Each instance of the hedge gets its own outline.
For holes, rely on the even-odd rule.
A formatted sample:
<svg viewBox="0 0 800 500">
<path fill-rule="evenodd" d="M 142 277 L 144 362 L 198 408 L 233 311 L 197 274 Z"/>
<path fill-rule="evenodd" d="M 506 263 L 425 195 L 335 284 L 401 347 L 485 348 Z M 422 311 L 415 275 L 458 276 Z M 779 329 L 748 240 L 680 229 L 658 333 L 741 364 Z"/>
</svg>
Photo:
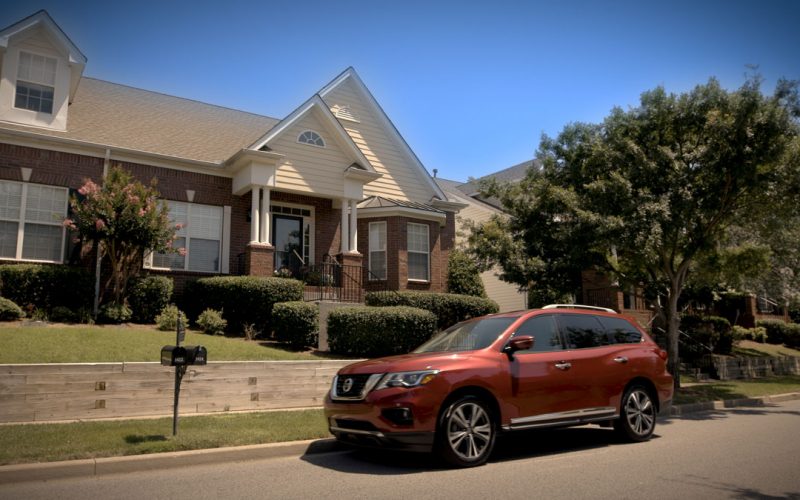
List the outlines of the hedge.
<svg viewBox="0 0 800 500">
<path fill-rule="evenodd" d="M 287 342 L 295 348 L 300 348 L 308 346 L 314 346 L 318 345 L 319 323 L 319 312 L 317 304 L 301 301 L 276 303 L 273 308 L 272 318 L 276 340 Z"/>
<path fill-rule="evenodd" d="M 304 284 L 297 280 L 280 278 L 245 276 L 225 276 L 217 277 L 203 278 L 191 283 L 184 294 L 183 299 L 185 309 L 191 319 L 196 319 L 203 310 L 209 308 L 221 311 L 228 322 L 227 333 L 243 335 L 245 325 L 254 325 L 254 329 L 268 334 L 271 330 L 271 316 L 274 303 L 303 300 Z"/>
<path fill-rule="evenodd" d="M 730 323 L 727 319 L 715 316 L 704 316 L 686 315 L 681 318 L 681 330 L 688 335 L 689 339 L 682 338 L 681 354 L 688 358 L 698 357 L 711 352 L 718 354 L 730 354 L 733 346 L 734 337 Z"/>
<path fill-rule="evenodd" d="M 461 321 L 468 319 L 498 312 L 499 308 L 498 304 L 490 299 L 465 295 L 441 293 L 406 291 L 396 292 L 368 292 L 365 297 L 365 305 L 382 307 L 393 306 L 408 306 L 426 310 L 431 312 L 437 317 L 437 328 L 443 330 Z"/>
<path fill-rule="evenodd" d="M 428 311 L 416 308 L 400 306 L 392 307 L 376 307 L 363 306 L 334 309 L 330 312 L 327 325 L 329 350 L 333 353 L 356 356 L 374 357 L 406 353 L 417 347 L 426 341 L 435 333 L 437 321 L 435 315 Z"/>
<path fill-rule="evenodd" d="M 154 323 L 156 317 L 161 311 L 165 307 L 170 304 L 174 287 L 172 278 L 164 276 L 144 276 L 133 278 L 128 287 L 128 302 L 132 310 L 132 318 L 135 323 Z"/>
<path fill-rule="evenodd" d="M 757 327 L 762 327 L 766 329 L 767 333 L 767 342 L 774 344 L 784 344 L 789 347 L 797 348 L 800 347 L 800 324 L 788 323 L 781 320 L 760 320 L 756 322 Z"/>
<path fill-rule="evenodd" d="M 452 294 L 460 294 L 486 298 L 487 296 L 483 282 L 480 276 L 480 271 L 474 259 L 461 250 L 454 250 L 450 252 L 448 260 L 447 287 L 448 292 Z"/>
<path fill-rule="evenodd" d="M 64 307 L 76 312 L 83 310 L 90 311 L 93 305 L 94 295 L 94 280 L 92 274 L 85 269 L 60 265 L 13 264 L 9 265 L 0 265 L 0 296 L 10 299 L 25 310 L 39 309 L 48 314 L 55 308 Z"/>
</svg>

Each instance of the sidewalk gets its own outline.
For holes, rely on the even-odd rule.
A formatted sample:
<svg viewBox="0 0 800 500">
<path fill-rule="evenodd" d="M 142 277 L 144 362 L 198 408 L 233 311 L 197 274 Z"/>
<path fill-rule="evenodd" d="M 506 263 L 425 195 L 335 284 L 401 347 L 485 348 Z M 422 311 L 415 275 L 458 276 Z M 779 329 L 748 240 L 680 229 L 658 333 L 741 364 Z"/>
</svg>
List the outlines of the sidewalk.
<svg viewBox="0 0 800 500">
<path fill-rule="evenodd" d="M 324 439 L 222 448 L 151 454 L 42 463 L 0 466 L 0 484 L 82 477 L 153 470 L 159 469 L 237 461 L 287 457 L 343 451 L 348 448 L 339 445 L 333 438 Z M 765 405 L 800 399 L 800 392 L 760 397 L 679 405 L 672 406 L 670 417 L 678 417 L 700 412 L 742 407 L 765 406 Z"/>
</svg>

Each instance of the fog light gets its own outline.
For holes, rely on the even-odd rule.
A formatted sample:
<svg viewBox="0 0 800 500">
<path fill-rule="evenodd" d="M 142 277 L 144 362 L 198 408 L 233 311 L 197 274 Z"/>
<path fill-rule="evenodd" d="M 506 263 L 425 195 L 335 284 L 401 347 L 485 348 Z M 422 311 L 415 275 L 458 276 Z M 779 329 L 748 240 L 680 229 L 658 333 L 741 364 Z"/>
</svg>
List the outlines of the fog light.
<svg viewBox="0 0 800 500">
<path fill-rule="evenodd" d="M 391 422 L 397 425 L 406 426 L 413 424 L 413 412 L 408 408 L 390 408 L 382 410 L 382 416 Z"/>
</svg>

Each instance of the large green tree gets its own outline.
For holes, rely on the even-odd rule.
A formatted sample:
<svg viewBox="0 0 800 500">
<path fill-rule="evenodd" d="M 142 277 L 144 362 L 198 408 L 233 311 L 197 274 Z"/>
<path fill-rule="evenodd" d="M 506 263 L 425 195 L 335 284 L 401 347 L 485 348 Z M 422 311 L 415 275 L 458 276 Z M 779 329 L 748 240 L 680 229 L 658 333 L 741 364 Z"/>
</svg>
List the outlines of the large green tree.
<svg viewBox="0 0 800 500">
<path fill-rule="evenodd" d="M 571 124 L 556 138 L 543 137 L 538 156 L 543 166 L 515 185 L 487 185 L 486 192 L 500 197 L 510 217 L 493 219 L 510 252 L 517 253 L 507 277 L 517 277 L 513 271 L 524 267 L 532 285 L 568 278 L 563 270 L 573 273 L 573 281 L 561 289 L 575 286 L 574 271 L 593 264 L 608 270 L 622 283 L 642 285 L 667 329 L 669 367 L 678 385 L 679 324 L 678 303 L 690 272 L 703 257 L 718 251 L 732 224 L 777 213 L 776 208 L 797 202 L 800 178 L 797 83 L 781 80 L 772 96 L 762 94 L 758 77 L 752 77 L 734 92 L 723 89 L 715 79 L 677 96 L 659 88 L 643 93 L 638 107 L 626 110 L 615 108 L 602 124 Z M 473 251 L 488 261 L 497 256 L 479 245 L 486 234 L 473 233 Z"/>
<path fill-rule="evenodd" d="M 130 173 L 120 167 L 112 167 L 100 186 L 88 178 L 70 202 L 72 213 L 64 222 L 65 226 L 78 233 L 83 241 L 98 248 L 101 256 L 108 259 L 111 272 L 101 285 L 100 302 L 109 301 L 118 304 L 124 303 L 127 282 L 140 271 L 145 253 L 149 251 L 161 252 L 184 251 L 171 248 L 178 228 L 170 223 L 166 203 L 160 201 L 154 178 L 148 187 L 134 179 Z"/>
</svg>

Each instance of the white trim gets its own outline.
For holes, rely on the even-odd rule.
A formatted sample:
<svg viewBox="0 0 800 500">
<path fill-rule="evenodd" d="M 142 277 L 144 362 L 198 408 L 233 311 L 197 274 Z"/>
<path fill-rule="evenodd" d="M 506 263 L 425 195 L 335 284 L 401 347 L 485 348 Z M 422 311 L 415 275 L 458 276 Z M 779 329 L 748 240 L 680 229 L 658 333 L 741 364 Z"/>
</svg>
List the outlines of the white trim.
<svg viewBox="0 0 800 500">
<path fill-rule="evenodd" d="M 412 278 L 408 278 L 408 272 L 410 268 L 408 265 L 408 257 L 407 260 L 407 281 L 414 282 L 429 283 L 431 280 L 431 256 L 430 231 L 430 227 L 428 224 L 424 224 L 412 222 L 406 222 L 406 250 L 407 254 L 423 254 L 427 256 L 427 279 Z M 410 230 L 412 225 L 417 226 L 424 227 L 427 236 L 426 241 L 427 251 L 423 252 L 415 250 L 411 250 L 408 243 Z"/>
<path fill-rule="evenodd" d="M 350 231 L 350 238 L 349 245 L 350 253 L 358 253 L 357 244 L 358 239 L 357 222 L 357 200 L 351 199 L 349 203 L 350 207 L 349 221 Z"/>
<path fill-rule="evenodd" d="M 30 262 L 63 264 L 65 248 L 66 230 L 61 222 L 27 221 L 26 219 L 28 192 L 31 185 L 41 186 L 46 188 L 62 190 L 66 194 L 65 201 L 62 213 L 63 218 L 67 216 L 69 204 L 69 188 L 64 186 L 51 185 L 47 184 L 24 182 L 1 179 L 0 183 L 17 184 L 21 186 L 21 194 L 19 212 L 19 218 L 15 219 L 5 218 L 0 220 L 7 222 L 15 222 L 18 224 L 16 245 L 14 257 L 0 257 L 0 259 L 11 260 L 18 262 Z M 60 228 L 61 235 L 59 249 L 59 256 L 57 260 L 35 259 L 23 258 L 25 230 L 26 222 L 35 225 L 41 225 Z"/>
<path fill-rule="evenodd" d="M 368 281 L 384 281 L 388 279 L 388 225 L 386 221 L 378 221 L 368 223 L 367 251 L 368 271 Z M 381 250 L 373 250 L 370 245 L 370 241 L 372 233 L 372 227 L 383 225 L 384 239 L 384 248 Z M 373 253 L 384 252 L 384 267 L 383 271 L 384 275 L 383 277 L 372 277 L 378 274 L 373 271 L 371 258 Z"/>
<path fill-rule="evenodd" d="M 271 222 L 273 215 L 285 215 L 293 217 L 300 217 L 303 221 L 303 232 L 307 223 L 309 230 L 309 236 L 308 241 L 309 245 L 308 264 L 314 264 L 315 260 L 315 207 L 312 205 L 308 205 L 278 201 L 276 201 L 269 204 L 269 217 Z M 272 206 L 295 208 L 309 211 L 309 215 L 286 214 L 272 211 Z"/>
<path fill-rule="evenodd" d="M 389 217 L 394 216 L 407 217 L 417 219 L 428 220 L 440 223 L 441 227 L 446 224 L 446 214 L 417 209 L 406 207 L 393 206 L 391 207 L 380 207 L 360 208 L 358 212 L 358 219 L 365 219 L 377 217 Z"/>
<path fill-rule="evenodd" d="M 340 232 L 340 249 L 342 254 L 349 253 L 349 225 L 348 208 L 348 204 L 347 200 L 343 199 L 341 201 L 341 209 Z"/>
<path fill-rule="evenodd" d="M 366 103 L 373 111 L 383 126 L 396 141 L 405 155 L 410 164 L 416 168 L 421 178 L 424 178 L 435 195 L 443 200 L 447 200 L 447 196 L 435 182 L 419 159 L 391 121 L 358 75 L 353 67 L 349 67 L 331 82 L 318 92 L 319 96 L 324 97 L 333 90 L 349 78 L 353 78 L 352 79 L 365 98 Z"/>
<path fill-rule="evenodd" d="M 168 205 L 173 204 L 186 205 L 186 219 L 187 229 L 184 237 L 185 241 L 184 247 L 186 251 L 183 268 L 162 267 L 153 265 L 153 258 L 154 252 L 150 252 L 149 265 L 147 256 L 145 256 L 144 262 L 144 266 L 150 269 L 161 271 L 201 273 L 210 274 L 219 274 L 223 273 L 223 267 L 228 265 L 223 263 L 228 262 L 223 258 L 227 250 L 229 260 L 229 243 L 226 248 L 225 240 L 226 238 L 226 228 L 230 227 L 226 222 L 226 207 L 230 212 L 230 207 L 217 205 L 194 203 L 176 200 L 160 199 Z M 190 234 L 191 228 L 190 224 L 192 215 L 192 206 L 201 206 L 221 209 L 221 213 L 220 226 L 218 236 L 218 265 L 216 270 L 198 270 L 190 269 L 190 248 L 192 236 Z M 230 238 L 229 229 L 227 229 L 227 238 Z M 209 239 L 207 238 L 194 238 L 197 239 Z M 228 213 L 228 223 L 230 218 Z"/>
<path fill-rule="evenodd" d="M 220 268 L 220 272 L 224 274 L 229 274 L 230 270 L 230 252 L 231 230 L 231 221 L 232 207 L 227 205 L 223 206 L 223 223 L 222 246 Z"/>
</svg>

